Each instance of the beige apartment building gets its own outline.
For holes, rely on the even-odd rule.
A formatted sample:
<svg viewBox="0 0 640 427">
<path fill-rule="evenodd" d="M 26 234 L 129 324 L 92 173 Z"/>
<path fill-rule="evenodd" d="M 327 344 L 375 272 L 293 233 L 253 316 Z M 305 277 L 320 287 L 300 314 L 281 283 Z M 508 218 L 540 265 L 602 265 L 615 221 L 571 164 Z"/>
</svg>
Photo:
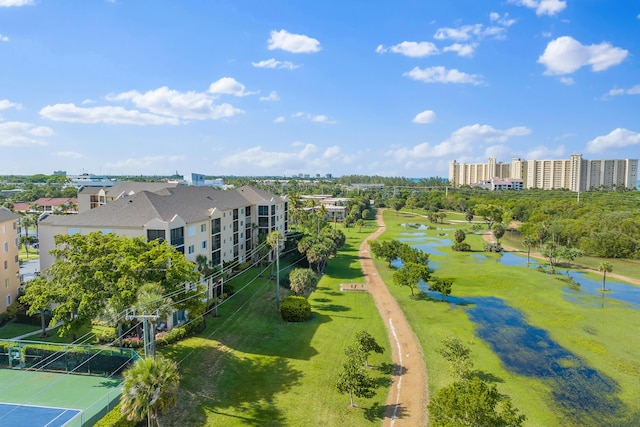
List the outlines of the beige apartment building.
<svg viewBox="0 0 640 427">
<path fill-rule="evenodd" d="M 449 168 L 449 181 L 453 186 L 471 185 L 484 181 L 489 181 L 494 178 L 516 178 L 524 180 L 524 188 L 555 189 L 568 189 L 575 192 L 601 188 L 636 188 L 638 177 L 638 159 L 602 160 L 591 160 L 583 159 L 581 154 L 572 154 L 568 160 L 525 160 L 513 158 L 510 164 L 497 162 L 495 158 L 490 158 L 486 164 L 472 164 L 451 162 Z"/>
<path fill-rule="evenodd" d="M 21 216 L 4 207 L 0 207 L 0 313 L 5 312 L 9 305 L 16 301 L 20 285 L 20 270 L 18 254 L 19 243 L 18 236 L 18 220 Z"/>
<path fill-rule="evenodd" d="M 186 256 L 187 260 L 194 262 L 198 255 L 203 254 L 216 266 L 229 261 L 245 262 L 250 261 L 260 236 L 276 230 L 285 236 L 288 229 L 288 200 L 286 196 L 279 196 L 248 186 L 232 190 L 220 190 L 209 187 L 197 187 L 177 186 L 172 188 L 160 188 L 155 191 L 124 192 L 119 197 L 76 215 L 50 215 L 41 217 L 39 222 L 40 262 L 41 269 L 49 268 L 55 259 L 48 252 L 54 248 L 54 236 L 59 234 L 68 235 L 79 233 L 86 234 L 97 231 L 129 236 L 141 236 L 149 240 L 160 238 L 167 241 Z"/>
</svg>

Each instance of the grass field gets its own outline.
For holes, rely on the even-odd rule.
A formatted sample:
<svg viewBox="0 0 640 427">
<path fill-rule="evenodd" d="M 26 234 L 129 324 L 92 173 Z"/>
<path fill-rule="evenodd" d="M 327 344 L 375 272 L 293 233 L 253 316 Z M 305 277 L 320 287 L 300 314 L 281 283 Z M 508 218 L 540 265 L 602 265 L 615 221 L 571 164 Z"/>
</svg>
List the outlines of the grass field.
<svg viewBox="0 0 640 427">
<path fill-rule="evenodd" d="M 445 336 L 455 335 L 471 347 L 475 366 L 482 376 L 496 382 L 499 390 L 511 396 L 515 404 L 528 418 L 527 425 L 538 426 L 597 425 L 637 425 L 640 390 L 637 386 L 640 370 L 638 358 L 640 316 L 638 311 L 621 303 L 602 310 L 586 297 L 581 305 L 563 298 L 563 288 L 567 286 L 561 277 L 550 276 L 527 267 L 508 267 L 496 261 L 500 255 L 487 253 L 488 259 L 483 261 L 473 258 L 471 253 L 455 253 L 448 247 L 437 247 L 442 255 L 434 255 L 430 258 L 439 265 L 434 275 L 455 278 L 452 295 L 467 297 L 498 297 L 508 305 L 520 311 L 529 325 L 548 332 L 550 339 L 579 358 L 587 366 L 615 383 L 608 396 L 596 395 L 598 399 L 618 398 L 621 403 L 618 411 L 611 415 L 585 414 L 589 409 L 571 414 L 560 406 L 554 398 L 558 393 L 557 384 L 550 380 L 517 374 L 505 368 L 504 364 L 488 344 L 477 337 L 478 325 L 472 322 L 465 307 L 429 299 L 410 299 L 410 289 L 392 285 L 392 272 L 383 260 L 377 261 L 378 270 L 407 316 L 422 344 L 429 378 L 430 395 L 451 381 L 445 361 L 435 350 Z M 426 219 L 404 213 L 385 212 L 387 231 L 382 239 L 405 237 L 408 230 L 400 224 L 412 222 L 430 224 Z M 465 228 L 468 233 L 467 240 L 473 251 L 481 251 L 484 245 L 481 236 L 469 234 L 467 223 L 446 223 L 458 217 L 449 213 L 444 224 L 437 224 L 439 228 Z M 453 230 L 427 230 L 426 236 L 453 238 Z M 575 394 L 579 394 L 580 385 L 576 384 Z M 513 347 L 513 352 L 517 354 L 519 349 Z"/>
<path fill-rule="evenodd" d="M 26 334 L 32 332 L 40 330 L 38 326 L 24 324 L 20 323 L 10 322 L 0 327 L 0 339 L 9 339 Z"/>
<path fill-rule="evenodd" d="M 179 362 L 182 378 L 179 404 L 163 418 L 163 425 L 206 425 L 229 426 L 259 425 L 288 426 L 367 426 L 380 425 L 389 388 L 391 356 L 389 351 L 370 357 L 371 373 L 379 384 L 376 396 L 370 399 L 356 398 L 357 408 L 349 408 L 349 397 L 338 393 L 334 385 L 344 360 L 344 348 L 353 342 L 356 331 L 365 330 L 372 334 L 380 344 L 389 349 L 384 327 L 371 297 L 365 293 L 341 293 L 339 287 L 342 282 L 363 282 L 357 255 L 359 244 L 374 228 L 344 230 L 348 241 L 336 258 L 330 261 L 317 289 L 309 299 L 314 317 L 310 321 L 302 323 L 283 323 L 276 314 L 274 282 L 266 279 L 267 274 L 256 278 L 256 270 L 250 270 L 233 281 L 237 293 L 220 307 L 220 318 L 207 317 L 207 329 L 201 334 L 159 351 Z"/>
</svg>

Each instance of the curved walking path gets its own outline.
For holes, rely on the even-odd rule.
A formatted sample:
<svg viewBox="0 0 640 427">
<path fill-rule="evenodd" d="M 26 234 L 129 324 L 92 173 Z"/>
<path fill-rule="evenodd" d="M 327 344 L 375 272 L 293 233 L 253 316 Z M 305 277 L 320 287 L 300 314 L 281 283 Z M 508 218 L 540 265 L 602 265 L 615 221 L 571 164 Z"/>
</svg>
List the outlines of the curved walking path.
<svg viewBox="0 0 640 427">
<path fill-rule="evenodd" d="M 378 210 L 377 219 L 378 229 L 367 238 L 361 245 L 359 251 L 359 259 L 364 275 L 366 288 L 372 296 L 386 327 L 392 352 L 392 358 L 394 365 L 392 384 L 386 405 L 386 412 L 383 425 L 390 427 L 413 427 L 426 426 L 428 422 L 427 404 L 428 400 L 427 373 L 420 344 L 396 301 L 388 290 L 386 285 L 379 276 L 372 259 L 369 250 L 368 240 L 378 238 L 386 229 L 382 216 L 382 210 Z"/>
<path fill-rule="evenodd" d="M 632 278 L 611 272 L 607 274 L 607 278 L 614 278 L 625 281 L 632 284 L 640 286 L 640 280 Z M 601 271 L 587 267 L 575 264 L 569 264 L 570 267 L 602 275 Z M 492 233 L 489 231 L 482 235 L 484 241 L 488 243 L 496 243 Z M 527 253 L 525 252 L 513 247 L 501 244 L 504 250 L 511 252 L 518 253 Z M 545 261 L 549 260 L 541 254 L 537 252 L 531 252 L 529 257 Z"/>
</svg>

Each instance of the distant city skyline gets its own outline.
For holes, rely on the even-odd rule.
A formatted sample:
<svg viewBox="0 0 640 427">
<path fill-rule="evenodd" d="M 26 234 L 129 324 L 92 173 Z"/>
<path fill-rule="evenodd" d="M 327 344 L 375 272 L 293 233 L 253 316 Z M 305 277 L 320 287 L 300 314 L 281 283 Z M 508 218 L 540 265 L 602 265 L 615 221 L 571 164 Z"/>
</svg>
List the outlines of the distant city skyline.
<svg viewBox="0 0 640 427">
<path fill-rule="evenodd" d="M 47 173 L 62 169 L 72 176 L 85 172 L 101 175 L 162 175 L 200 173 L 212 176 L 382 175 L 412 177 L 447 177 L 449 162 L 482 163 L 488 158 L 563 159 L 580 152 L 587 159 L 638 159 L 640 136 L 637 114 L 640 109 L 640 3 L 630 2 L 559 0 L 461 0 L 450 2 L 307 2 L 242 0 L 207 2 L 171 2 L 164 0 L 100 0 L 89 2 L 56 2 L 45 0 L 0 0 L 0 169 L 0 175 Z"/>
</svg>

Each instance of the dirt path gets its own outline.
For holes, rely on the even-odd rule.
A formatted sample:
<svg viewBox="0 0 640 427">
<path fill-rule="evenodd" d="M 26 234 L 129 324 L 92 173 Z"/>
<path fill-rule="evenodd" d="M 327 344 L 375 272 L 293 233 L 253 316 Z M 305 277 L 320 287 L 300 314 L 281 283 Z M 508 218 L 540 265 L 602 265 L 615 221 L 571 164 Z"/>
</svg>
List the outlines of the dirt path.
<svg viewBox="0 0 640 427">
<path fill-rule="evenodd" d="M 640 285 L 640 280 L 628 277 L 614 273 L 607 273 L 607 278 L 614 278 L 625 281 L 632 284 L 636 285 Z M 571 268 L 583 270 L 602 275 L 600 271 L 587 267 L 574 264 L 569 264 Z M 484 241 L 491 243 L 495 243 L 495 240 L 491 232 L 487 232 L 482 235 Z M 531 252 L 529 257 L 533 258 L 546 261 L 547 259 L 538 252 Z M 504 250 L 511 252 L 524 253 L 520 250 L 503 244 L 501 244 Z"/>
<path fill-rule="evenodd" d="M 403 314 L 395 299 L 390 294 L 385 284 L 379 276 L 371 258 L 367 241 L 376 238 L 384 232 L 386 228 L 382 218 L 382 210 L 378 210 L 377 219 L 378 229 L 365 240 L 360 247 L 359 258 L 365 278 L 365 286 L 373 297 L 381 317 L 384 321 L 391 347 L 394 366 L 391 389 L 387 400 L 384 426 L 402 426 L 415 427 L 428 425 L 427 405 L 428 399 L 427 374 L 420 344 Z"/>
</svg>

